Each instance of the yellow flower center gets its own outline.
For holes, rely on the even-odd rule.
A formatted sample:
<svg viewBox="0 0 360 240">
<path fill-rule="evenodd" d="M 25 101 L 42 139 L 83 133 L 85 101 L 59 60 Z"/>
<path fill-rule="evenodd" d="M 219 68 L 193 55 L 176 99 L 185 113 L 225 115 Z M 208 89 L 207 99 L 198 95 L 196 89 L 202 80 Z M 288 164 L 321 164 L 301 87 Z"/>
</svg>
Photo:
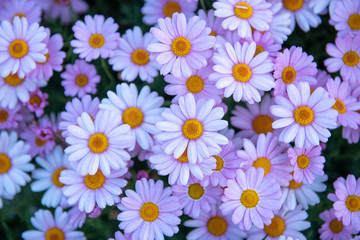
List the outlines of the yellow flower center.
<svg viewBox="0 0 360 240">
<path fill-rule="evenodd" d="M 260 167 L 264 169 L 264 176 L 266 176 L 268 174 L 271 169 L 271 162 L 266 158 L 264 157 L 260 157 L 262 158 L 258 158 L 255 162 L 254 160 L 253 167 L 257 168 Z"/>
<path fill-rule="evenodd" d="M 92 151 L 94 153 L 102 153 L 108 149 L 109 144 L 108 139 L 106 135 L 102 133 L 93 133 L 95 134 L 91 135 L 88 141 L 88 146 L 91 152 Z"/>
<path fill-rule="evenodd" d="M 103 35 L 96 33 L 97 34 L 92 34 L 89 39 L 89 45 L 93 48 L 100 48 L 104 45 L 105 41 L 105 39 Z"/>
<path fill-rule="evenodd" d="M 224 167 L 224 161 L 220 156 L 214 155 L 213 156 L 216 160 L 216 168 L 212 170 L 215 171 L 221 171 Z"/>
<path fill-rule="evenodd" d="M 201 122 L 196 119 L 190 119 L 186 121 L 185 121 L 182 127 L 182 130 L 184 137 L 190 140 L 195 140 L 201 137 L 201 136 L 203 132 L 203 126 Z"/>
<path fill-rule="evenodd" d="M 4 81 L 10 86 L 15 87 L 22 84 L 24 82 L 25 78 L 19 78 L 17 74 L 17 73 L 13 74 L 9 74 L 6 78 L 5 76 Z"/>
<path fill-rule="evenodd" d="M 10 43 L 10 45 L 8 49 L 9 54 L 14 58 L 19 59 L 23 58 L 28 52 L 28 45 L 25 41 L 20 39 L 16 39 Z"/>
<path fill-rule="evenodd" d="M 204 81 L 201 77 L 197 75 L 192 75 L 194 76 L 189 77 L 186 81 L 187 90 L 192 93 L 198 93 L 202 91 L 204 87 Z"/>
<path fill-rule="evenodd" d="M 12 165 L 11 163 L 11 159 L 5 154 L 4 153 L 0 153 L 0 174 L 3 174 L 8 172 Z"/>
<path fill-rule="evenodd" d="M 298 156 L 297 159 L 297 164 L 300 169 L 304 169 L 308 167 L 310 163 L 310 160 L 308 156 L 303 154 L 302 154 Z"/>
<path fill-rule="evenodd" d="M 190 198 L 197 200 L 201 198 L 204 194 L 205 192 L 203 187 L 198 183 L 192 183 L 194 184 L 190 184 L 188 188 L 188 194 Z"/>
<path fill-rule="evenodd" d="M 301 187 L 302 186 L 302 182 L 298 183 L 293 180 L 292 179 L 289 183 L 289 189 L 297 189 Z"/>
<path fill-rule="evenodd" d="M 65 240 L 65 236 L 62 230 L 56 227 L 55 227 L 48 229 L 45 235 L 45 240 Z"/>
<path fill-rule="evenodd" d="M 163 13 L 165 17 L 169 17 L 171 18 L 173 14 L 173 13 L 177 12 L 180 13 L 181 11 L 181 7 L 177 2 L 173 1 L 170 1 L 166 3 L 163 9 Z"/>
<path fill-rule="evenodd" d="M 87 85 L 88 81 L 88 77 L 84 74 L 80 74 L 76 76 L 75 80 L 75 84 L 80 87 L 83 87 Z"/>
<path fill-rule="evenodd" d="M 174 54 L 175 55 L 179 57 L 183 57 L 189 54 L 191 50 L 192 45 L 191 44 L 191 43 L 187 38 L 183 37 L 178 37 L 173 40 L 171 45 L 171 49 Z"/>
<path fill-rule="evenodd" d="M 308 125 L 312 123 L 314 119 L 314 113 L 312 109 L 310 107 L 306 106 L 299 106 L 294 112 L 294 118 L 297 123 L 302 126 L 304 126 Z"/>
<path fill-rule="evenodd" d="M 304 3 L 304 0 L 283 0 L 283 3 L 284 7 L 290 11 L 296 11 L 302 8 Z"/>
<path fill-rule="evenodd" d="M 41 102 L 42 102 L 41 98 L 37 95 L 32 95 L 34 96 L 31 96 L 29 101 L 31 105 L 36 106 L 34 105 L 39 106 L 40 106 Z"/>
<path fill-rule="evenodd" d="M 337 233 L 341 232 L 343 228 L 343 225 L 341 221 L 336 220 L 332 220 L 329 225 L 330 228 L 332 232 L 336 234 Z"/>
<path fill-rule="evenodd" d="M 275 217 L 271 220 L 271 224 L 269 225 L 264 225 L 264 229 L 265 233 L 271 237 L 278 237 L 282 235 L 285 230 L 286 227 L 285 222 L 280 216 L 273 216 Z"/>
<path fill-rule="evenodd" d="M 242 82 L 246 82 L 249 81 L 252 75 L 252 71 L 251 71 L 250 67 L 245 64 L 240 63 L 236 65 L 232 68 L 233 72 L 232 74 L 236 81 Z"/>
<path fill-rule="evenodd" d="M 159 214 L 159 209 L 157 205 L 155 203 L 151 202 L 145 202 L 140 209 L 140 216 L 144 221 L 151 222 L 155 221 L 158 218 Z"/>
<path fill-rule="evenodd" d="M 296 73 L 295 69 L 293 67 L 289 66 L 285 67 L 282 73 L 282 79 L 285 84 L 291 84 L 295 79 L 297 74 Z"/>
<path fill-rule="evenodd" d="M 144 115 L 140 109 L 136 107 L 129 107 L 123 112 L 122 117 L 123 123 L 130 125 L 131 128 L 136 128 L 140 126 L 143 122 L 144 118 Z"/>
<path fill-rule="evenodd" d="M 14 19 L 17 15 L 19 18 L 26 17 L 27 17 L 25 13 L 24 13 L 18 12 L 20 13 L 15 13 L 12 17 L 11 22 L 12 24 Z"/>
<path fill-rule="evenodd" d="M 209 35 L 212 36 L 216 37 L 217 35 L 218 34 L 214 31 L 211 31 Z"/>
<path fill-rule="evenodd" d="M 360 197 L 356 195 L 351 195 L 347 197 L 345 201 L 346 207 L 352 212 L 358 212 L 360 209 Z"/>
<path fill-rule="evenodd" d="M 265 49 L 260 45 L 256 45 L 256 49 L 254 57 L 260 53 L 265 51 Z"/>
<path fill-rule="evenodd" d="M 351 15 L 350 15 L 348 20 L 348 24 L 351 29 L 354 30 L 359 30 L 360 28 L 360 14 L 356 13 L 355 13 Z"/>
<path fill-rule="evenodd" d="M 272 126 L 273 120 L 270 116 L 266 115 L 260 115 L 255 118 L 254 119 L 252 123 L 253 130 L 258 134 L 264 133 L 265 134 L 270 133 L 268 132 L 273 132 L 273 130 Z"/>
<path fill-rule="evenodd" d="M 67 168 L 61 167 L 63 168 L 59 168 L 54 171 L 52 175 L 52 181 L 55 186 L 59 188 L 61 188 L 66 185 L 64 184 L 59 181 L 59 176 L 60 178 L 61 171 L 65 170 Z"/>
<path fill-rule="evenodd" d="M 226 233 L 227 228 L 227 224 L 226 220 L 222 217 L 219 216 L 210 217 L 207 223 L 207 228 L 209 233 L 215 236 L 221 236 Z"/>
<path fill-rule="evenodd" d="M 345 105 L 342 100 L 341 100 L 337 98 L 335 98 L 336 101 L 335 104 L 331 107 L 336 110 L 341 114 L 344 114 L 347 110 Z"/>
<path fill-rule="evenodd" d="M 142 49 L 137 49 L 132 52 L 131 57 L 132 62 L 137 65 L 145 65 L 150 61 L 149 57 L 149 53 L 146 50 Z"/>
<path fill-rule="evenodd" d="M 5 110 L 0 110 L 0 123 L 2 123 L 6 122 L 9 116 L 8 112 Z"/>
<path fill-rule="evenodd" d="M 100 170 L 99 170 L 94 174 L 96 175 L 91 175 L 87 174 L 84 178 L 84 183 L 89 189 L 94 190 L 101 188 L 105 182 L 105 180 L 106 180 L 104 176 Z"/>
<path fill-rule="evenodd" d="M 35 141 L 36 146 L 40 147 L 44 146 L 47 142 L 46 140 L 43 140 L 37 137 L 36 136 Z"/>
<path fill-rule="evenodd" d="M 244 2 L 238 2 L 234 7 L 234 13 L 238 18 L 245 19 L 249 19 L 253 14 L 253 10 L 251 6 L 248 3 Z"/>
<path fill-rule="evenodd" d="M 183 154 L 177 159 L 179 161 L 177 162 L 184 163 L 188 163 L 187 148 L 186 148 Z"/>
<path fill-rule="evenodd" d="M 244 190 L 241 195 L 240 201 L 243 206 L 247 208 L 252 208 L 256 207 L 259 201 L 259 197 L 257 192 L 253 190 L 249 189 L 245 190 Z"/>
<path fill-rule="evenodd" d="M 354 67 L 358 65 L 359 61 L 359 59 L 360 59 L 358 54 L 356 53 L 358 52 L 353 51 L 349 51 L 345 53 L 342 60 L 343 60 L 344 64 L 350 67 Z"/>
</svg>

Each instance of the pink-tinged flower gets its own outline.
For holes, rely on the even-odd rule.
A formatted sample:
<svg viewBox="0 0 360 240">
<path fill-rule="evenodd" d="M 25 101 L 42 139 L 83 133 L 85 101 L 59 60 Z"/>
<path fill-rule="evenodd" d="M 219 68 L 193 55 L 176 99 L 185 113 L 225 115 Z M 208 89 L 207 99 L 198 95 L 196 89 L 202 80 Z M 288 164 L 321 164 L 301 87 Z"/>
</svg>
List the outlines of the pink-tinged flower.
<svg viewBox="0 0 360 240">
<path fill-rule="evenodd" d="M 315 76 L 317 72 L 316 63 L 312 61 L 314 60 L 314 56 L 309 56 L 304 52 L 303 52 L 301 47 L 292 46 L 290 49 L 285 49 L 283 53 L 279 53 L 275 59 L 274 70 L 274 77 L 276 80 L 275 82 L 274 95 L 285 95 L 287 86 L 290 84 L 296 84 L 300 82 L 307 82 L 312 85 L 317 83 Z"/>
<path fill-rule="evenodd" d="M 157 63 L 162 65 L 160 72 L 163 75 L 170 73 L 176 77 L 184 76 L 186 77 L 190 77 L 193 70 L 197 70 L 203 68 L 208 64 L 207 59 L 211 57 L 211 49 L 215 43 L 215 37 L 209 35 L 212 29 L 205 27 L 206 23 L 197 16 L 195 16 L 187 20 L 183 13 L 175 13 L 172 18 L 158 19 L 158 25 L 160 29 L 154 27 L 150 29 L 151 34 L 161 43 L 152 43 L 147 48 L 156 58 Z"/>
<path fill-rule="evenodd" d="M 74 48 L 73 52 L 76 54 L 80 54 L 79 57 L 84 59 L 88 62 L 99 57 L 104 58 L 112 57 L 115 49 L 119 43 L 120 34 L 116 32 L 118 28 L 118 24 L 114 22 L 114 18 L 110 17 L 105 20 L 104 15 L 96 15 L 92 18 L 90 15 L 86 15 L 84 19 L 85 22 L 78 20 L 72 28 L 76 40 L 71 40 L 70 45 Z"/>
<path fill-rule="evenodd" d="M 134 143 L 134 138 L 129 133 L 130 126 L 126 124 L 121 124 L 121 116 L 115 113 L 107 111 L 99 111 L 93 121 L 89 114 L 85 112 L 80 115 L 82 116 L 77 118 L 77 125 L 70 125 L 67 129 L 69 135 L 66 138 L 66 142 L 70 145 L 64 150 L 69 156 L 69 162 L 76 162 L 76 171 L 83 176 L 88 174 L 95 175 L 99 169 L 106 176 L 110 176 L 110 169 L 117 170 L 122 169 L 126 167 L 126 162 L 130 160 L 130 155 L 123 149 L 133 147 Z"/>
<path fill-rule="evenodd" d="M 183 226 L 196 228 L 189 233 L 186 237 L 186 239 L 191 240 L 231 240 L 236 239 L 240 240 L 246 237 L 246 233 L 240 230 L 231 220 L 230 216 L 226 216 L 221 213 L 217 206 L 211 205 L 211 211 L 207 214 L 201 213 L 200 216 L 194 219 L 185 221 Z"/>
<path fill-rule="evenodd" d="M 277 131 L 273 129 L 272 124 L 275 118 L 270 111 L 270 107 L 273 103 L 273 100 L 270 95 L 266 94 L 263 98 L 261 102 L 259 103 L 250 104 L 246 103 L 247 109 L 241 106 L 236 105 L 235 108 L 232 112 L 233 115 L 230 119 L 233 126 L 240 129 L 238 135 L 242 138 L 247 138 L 255 143 L 257 140 L 259 135 L 262 134 L 274 133 Z"/>
<path fill-rule="evenodd" d="M 12 22 L 16 15 L 20 18 L 25 17 L 27 18 L 29 24 L 35 23 L 35 22 L 39 23 L 41 20 L 41 9 L 38 5 L 36 1 L 37 0 L 7 0 L 6 2 L 5 0 L 3 6 L 1 6 L 0 15 L 0 22 L 3 20 L 8 20 L 6 21 Z"/>
<path fill-rule="evenodd" d="M 311 92 L 312 90 L 313 92 L 316 88 L 321 87 L 325 89 L 326 89 L 326 84 L 330 78 L 331 80 L 332 78 L 331 76 L 327 71 L 323 70 L 318 70 L 316 75 L 315 77 L 317 81 L 313 84 L 310 83 Z"/>
<path fill-rule="evenodd" d="M 139 76 L 141 80 L 149 83 L 153 83 L 154 77 L 158 76 L 158 71 L 160 67 L 150 55 L 146 49 L 150 43 L 156 42 L 155 38 L 149 33 L 142 34 L 142 30 L 139 26 L 135 26 L 133 30 L 132 29 L 128 29 L 119 41 L 119 48 L 115 50 L 114 55 L 109 59 L 109 63 L 113 66 L 113 71 L 121 71 L 120 76 L 122 80 L 131 81 L 135 80 L 136 77 Z"/>
<path fill-rule="evenodd" d="M 272 3 L 271 10 L 273 12 L 273 16 L 272 21 L 271 21 L 269 30 L 268 30 L 271 34 L 275 42 L 281 44 L 285 41 L 286 41 L 289 35 L 291 34 L 292 30 L 290 29 L 291 21 L 291 14 L 285 11 L 280 11 L 284 8 L 282 2 L 275 2 L 277 3 Z"/>
<path fill-rule="evenodd" d="M 360 128 L 359 125 L 357 129 L 355 129 L 348 127 L 343 127 L 342 130 L 342 137 L 347 140 L 348 140 L 349 144 L 355 144 L 359 142 L 360 136 Z"/>
<path fill-rule="evenodd" d="M 312 147 L 308 149 L 302 148 L 297 149 L 289 148 L 288 151 L 288 155 L 291 164 L 294 168 L 293 175 L 293 179 L 298 183 L 311 184 L 314 180 L 316 175 L 324 175 L 323 167 L 324 169 L 325 158 L 321 154 L 321 149 L 322 151 L 321 145 L 317 147 Z"/>
<path fill-rule="evenodd" d="M 55 209 L 54 217 L 49 210 L 43 210 L 41 209 L 35 212 L 34 216 L 30 220 L 32 224 L 37 230 L 29 230 L 22 233 L 22 238 L 25 240 L 42 240 L 55 239 L 78 240 L 87 240 L 83 232 L 78 231 L 74 231 L 77 227 L 73 227 L 68 224 L 69 219 L 69 215 L 67 212 L 63 212 L 62 208 L 59 207 Z"/>
<path fill-rule="evenodd" d="M 345 0 L 343 1 L 335 1 L 335 7 L 334 11 L 330 11 L 330 18 L 329 23 L 334 26 L 338 33 L 337 33 L 339 37 L 349 34 L 352 36 L 360 35 L 360 2 L 356 0 Z"/>
<path fill-rule="evenodd" d="M 292 211 L 287 211 L 283 209 L 274 213 L 274 217 L 271 220 L 271 224 L 265 225 L 263 229 L 254 228 L 249 231 L 247 240 L 254 240 L 263 239 L 270 240 L 287 239 L 306 240 L 306 238 L 300 231 L 307 229 L 311 226 L 310 222 L 304 220 L 308 217 L 307 212 L 302 210 L 300 206 L 298 206 Z"/>
<path fill-rule="evenodd" d="M 161 114 L 163 110 L 161 107 L 164 101 L 163 97 L 159 96 L 157 92 L 150 92 L 150 86 L 144 86 L 139 94 L 135 84 L 129 84 L 123 83 L 116 86 L 116 93 L 111 91 L 107 91 L 108 98 L 104 98 L 100 105 L 100 109 L 111 111 L 121 116 L 121 124 L 128 124 L 130 127 L 130 133 L 143 150 L 148 150 L 153 144 L 152 135 L 161 132 L 154 125 L 161 120 Z M 129 149 L 133 151 L 133 148 Z"/>
<path fill-rule="evenodd" d="M 224 190 L 224 194 L 222 198 L 223 203 L 220 205 L 220 209 L 224 215 L 232 215 L 232 222 L 235 224 L 239 224 L 240 229 L 243 229 L 247 231 L 254 225 L 262 230 L 265 224 L 269 225 L 274 215 L 273 211 L 281 209 L 281 205 L 279 201 L 281 194 L 280 187 L 273 178 L 268 178 L 264 179 L 264 172 L 263 168 L 255 168 L 251 167 L 244 174 L 243 170 L 239 169 L 236 174 L 237 174 L 235 179 L 229 179 L 227 182 L 227 188 Z"/>
<path fill-rule="evenodd" d="M 12 24 L 6 20 L 2 20 L 0 28 L 0 55 L 2 56 L 0 60 L 0 76 L 4 78 L 10 76 L 17 74 L 21 80 L 30 72 L 36 68 L 36 62 L 45 62 L 46 58 L 45 54 L 48 52 L 46 44 L 42 42 L 46 37 L 47 35 L 43 27 L 39 27 L 39 23 L 33 23 L 29 26 L 27 18 L 19 18 L 17 15 L 13 20 Z"/>
<path fill-rule="evenodd" d="M 346 179 L 340 177 L 334 182 L 335 194 L 329 194 L 328 197 L 330 200 L 334 202 L 333 206 L 335 210 L 334 215 L 346 226 L 351 225 L 353 230 L 357 232 L 360 230 L 360 178 L 356 180 L 355 175 L 349 174 Z"/>
<path fill-rule="evenodd" d="M 345 226 L 340 219 L 335 216 L 335 211 L 332 207 L 330 210 L 326 210 L 319 214 L 320 219 L 324 221 L 324 222 L 319 230 L 320 238 L 322 240 L 326 240 L 330 239 L 337 240 L 346 240 L 351 239 L 353 231 L 350 226 Z"/>
<path fill-rule="evenodd" d="M 266 51 L 269 53 L 269 57 L 273 59 L 278 55 L 280 48 L 281 50 L 281 45 L 277 43 L 275 43 L 271 33 L 269 32 L 262 33 L 258 31 L 254 31 L 252 35 L 247 40 L 250 44 L 253 40 L 256 44 L 256 47 L 255 56 L 264 51 Z"/>
<path fill-rule="evenodd" d="M 213 4 L 215 9 L 214 16 L 221 18 L 225 18 L 222 23 L 222 27 L 231 31 L 237 30 L 238 34 L 241 38 L 245 38 L 250 37 L 252 32 L 252 28 L 259 31 L 265 31 L 269 30 L 269 25 L 272 19 L 272 12 L 270 9 L 271 5 L 264 0 L 258 0 L 254 1 L 248 0 L 241 0 L 237 1 L 229 0 L 219 0 Z"/>
<path fill-rule="evenodd" d="M 15 129 L 18 128 L 19 122 L 21 122 L 23 119 L 24 118 L 20 112 L 21 107 L 20 104 L 18 104 L 12 109 L 10 109 L 6 107 L 5 108 L 1 107 L 0 108 L 0 129 L 3 130 Z"/>
<path fill-rule="evenodd" d="M 271 72 L 273 71 L 273 65 L 272 60 L 268 57 L 269 53 L 264 51 L 255 56 L 256 48 L 256 42 L 249 43 L 247 42 L 241 44 L 237 41 L 233 47 L 230 43 L 226 43 L 222 48 L 218 48 L 212 59 L 215 65 L 213 68 L 214 69 L 214 73 L 210 75 L 210 79 L 216 82 L 216 87 L 220 89 L 224 89 L 224 96 L 229 98 L 232 94 L 234 99 L 238 103 L 241 99 L 251 104 L 255 102 L 261 102 L 261 96 L 260 91 L 270 91 L 275 85 Z"/>
<path fill-rule="evenodd" d="M 264 134 L 260 134 L 256 144 L 256 147 L 249 139 L 244 139 L 244 150 L 237 151 L 238 158 L 241 162 L 240 166 L 244 171 L 251 167 L 259 168 L 263 168 L 264 172 L 264 179 L 271 178 L 275 179 L 277 183 L 281 186 L 286 186 L 291 179 L 292 178 L 291 174 L 292 168 L 289 162 L 287 154 L 283 152 L 288 147 L 287 144 L 279 143 L 278 137 L 270 133 L 265 136 Z"/>
<path fill-rule="evenodd" d="M 149 25 L 153 25 L 157 23 L 160 18 L 172 17 L 174 13 L 183 13 L 186 17 L 188 19 L 194 16 L 194 12 L 196 9 L 198 4 L 194 2 L 189 3 L 188 1 L 182 0 L 145 0 L 145 4 L 141 9 L 141 11 L 144 16 L 142 20 L 145 24 Z"/>
<path fill-rule="evenodd" d="M 335 99 L 328 97 L 328 93 L 322 88 L 318 88 L 310 95 L 310 85 L 306 82 L 300 82 L 297 87 L 291 83 L 287 88 L 288 98 L 280 96 L 275 97 L 275 103 L 277 104 L 270 107 L 271 113 L 280 118 L 272 123 L 272 127 L 276 129 L 283 128 L 279 136 L 280 141 L 287 143 L 294 141 L 297 148 L 316 146 L 320 144 L 320 141 L 326 142 L 331 135 L 329 129 L 333 129 L 337 128 L 336 119 L 338 112 L 331 107 L 335 104 Z"/>
<path fill-rule="evenodd" d="M 228 126 L 227 120 L 220 120 L 224 115 L 223 109 L 220 107 L 214 107 L 214 100 L 202 99 L 196 101 L 191 93 L 179 98 L 179 104 L 172 104 L 169 108 L 164 110 L 161 115 L 164 120 L 156 123 L 156 127 L 163 132 L 155 135 L 155 139 L 162 143 L 165 154 L 172 154 L 177 160 L 186 150 L 189 162 L 193 164 L 197 162 L 201 163 L 212 155 L 216 155 L 220 153 L 221 149 L 220 145 L 224 145 L 228 143 L 228 138 L 216 132 Z"/>
<path fill-rule="evenodd" d="M 70 101 L 66 103 L 65 108 L 66 111 L 62 112 L 61 113 L 61 117 L 62 121 L 59 122 L 59 130 L 63 131 L 61 133 L 63 137 L 67 137 L 68 135 L 67 127 L 70 125 L 76 125 L 77 123 L 77 118 L 81 116 L 81 114 L 85 112 L 88 113 L 91 118 L 94 119 L 96 115 L 99 110 L 99 105 L 100 103 L 99 98 L 95 97 L 93 98 L 92 99 L 90 95 L 86 95 L 80 99 L 78 98 L 73 98 L 71 102 Z"/>
<path fill-rule="evenodd" d="M 89 93 L 95 94 L 97 90 L 95 85 L 101 81 L 100 76 L 97 74 L 95 66 L 87 63 L 83 60 L 76 60 L 73 65 L 69 64 L 66 65 L 66 70 L 61 75 L 62 80 L 61 84 L 65 89 L 64 95 L 73 97 L 77 96 L 80 98 Z"/>
<path fill-rule="evenodd" d="M 184 210 L 184 214 L 188 215 L 193 218 L 199 217 L 200 213 L 208 214 L 211 209 L 211 205 L 216 205 L 220 200 L 223 193 L 223 189 L 219 186 L 213 187 L 215 186 L 204 186 L 198 181 L 194 181 L 190 180 L 186 186 L 178 185 L 172 185 L 173 196 L 175 196 L 179 199 L 180 207 Z"/>
<path fill-rule="evenodd" d="M 49 94 L 43 93 L 38 87 L 34 92 L 30 93 L 29 101 L 25 102 L 24 105 L 32 112 L 34 112 L 37 117 L 41 117 L 44 112 L 44 108 L 49 104 L 47 100 Z"/>
<path fill-rule="evenodd" d="M 63 194 L 67 197 L 69 205 L 78 205 L 79 210 L 88 213 L 92 212 L 96 205 L 102 209 L 107 206 L 112 206 L 121 201 L 119 195 L 122 194 L 122 188 L 127 185 L 127 181 L 121 178 L 127 171 L 127 167 L 120 170 L 112 172 L 106 176 L 98 169 L 94 175 L 88 175 L 82 176 L 74 171 L 72 170 L 62 170 L 60 176 L 59 181 L 66 186 L 62 187 Z"/>
<path fill-rule="evenodd" d="M 164 235 L 170 237 L 179 231 L 180 217 L 182 214 L 179 201 L 177 197 L 171 196 L 172 192 L 170 186 L 164 189 L 162 180 L 154 181 L 153 179 L 147 180 L 144 178 L 135 182 L 135 191 L 128 189 L 125 192 L 127 197 L 123 197 L 118 207 L 122 211 L 117 218 L 120 221 L 119 228 L 124 230 L 124 234 L 132 233 L 132 239 L 146 239 L 150 240 L 159 239 L 163 239 Z"/>
<path fill-rule="evenodd" d="M 212 72 L 212 68 L 209 65 L 204 68 L 193 72 L 190 77 L 186 77 L 182 76 L 177 78 L 170 74 L 165 76 L 164 80 L 169 84 L 164 89 L 165 93 L 169 95 L 175 95 L 172 101 L 173 103 L 177 103 L 180 96 L 183 96 L 189 93 L 193 95 L 196 100 L 200 99 L 198 98 L 214 99 L 216 103 L 221 103 L 221 99 L 220 95 L 223 93 L 215 87 L 215 83 L 209 80 L 209 76 Z"/>
<path fill-rule="evenodd" d="M 360 74 L 360 36 L 352 38 L 349 34 L 342 37 L 337 37 L 335 40 L 335 45 L 329 42 L 326 46 L 326 52 L 332 57 L 325 60 L 324 63 L 327 68 L 328 72 L 338 72 L 340 69 L 340 75 L 345 81 L 349 81 L 353 83 L 359 82 L 358 77 Z"/>
<path fill-rule="evenodd" d="M 206 13 L 203 9 L 199 9 L 198 14 L 198 15 L 202 20 L 206 21 L 206 26 L 210 28 L 212 30 L 210 34 L 211 35 L 216 37 L 217 36 L 221 36 L 225 34 L 225 30 L 223 29 L 221 25 L 222 19 L 220 18 L 215 17 L 213 9 L 209 9 Z"/>
<path fill-rule="evenodd" d="M 68 211 L 69 217 L 69 219 L 68 224 L 76 228 L 81 228 L 85 222 L 87 215 L 85 211 L 80 211 L 77 205 L 75 205 Z"/>
<path fill-rule="evenodd" d="M 349 82 L 341 82 L 340 78 L 336 76 L 335 80 L 329 79 L 326 85 L 328 90 L 330 98 L 335 98 L 336 102 L 333 106 L 334 109 L 338 111 L 338 123 L 343 126 L 352 128 L 357 129 L 360 122 L 360 112 L 356 112 L 360 110 L 360 102 L 357 101 L 357 98 L 351 95 L 351 88 Z"/>
</svg>

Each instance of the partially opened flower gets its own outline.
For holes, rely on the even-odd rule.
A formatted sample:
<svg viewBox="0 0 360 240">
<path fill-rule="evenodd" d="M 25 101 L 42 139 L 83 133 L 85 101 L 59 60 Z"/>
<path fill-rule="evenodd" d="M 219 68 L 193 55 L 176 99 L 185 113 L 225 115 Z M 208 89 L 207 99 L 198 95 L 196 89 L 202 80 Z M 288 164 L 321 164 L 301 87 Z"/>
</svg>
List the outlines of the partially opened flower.
<svg viewBox="0 0 360 240">
<path fill-rule="evenodd" d="M 344 0 L 342 1 L 335 1 L 335 10 L 330 12 L 330 18 L 329 23 L 335 27 L 338 32 L 338 36 L 343 36 L 349 34 L 352 36 L 360 35 L 360 2 L 356 0 Z"/>
<path fill-rule="evenodd" d="M 30 111 L 35 113 L 35 114 L 38 118 L 42 116 L 44 112 L 44 108 L 49 104 L 47 100 L 48 96 L 48 94 L 47 93 L 43 93 L 38 87 L 36 90 L 31 93 L 30 94 L 29 101 L 25 102 L 24 104 Z"/>
</svg>

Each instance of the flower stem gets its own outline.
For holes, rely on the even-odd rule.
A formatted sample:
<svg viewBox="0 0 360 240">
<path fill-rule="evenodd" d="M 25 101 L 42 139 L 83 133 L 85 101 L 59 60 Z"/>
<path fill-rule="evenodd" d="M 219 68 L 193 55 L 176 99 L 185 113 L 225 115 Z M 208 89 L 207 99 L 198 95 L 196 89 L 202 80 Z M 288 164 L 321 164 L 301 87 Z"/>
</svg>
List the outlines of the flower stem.
<svg viewBox="0 0 360 240">
<path fill-rule="evenodd" d="M 200 2 L 201 6 L 204 11 L 208 11 L 207 10 L 204 0 L 200 0 Z"/>
<path fill-rule="evenodd" d="M 115 78 L 113 76 L 110 71 L 108 67 L 108 65 L 105 60 L 106 59 L 101 58 L 101 64 L 104 71 L 109 80 L 114 83 L 116 82 Z"/>
</svg>

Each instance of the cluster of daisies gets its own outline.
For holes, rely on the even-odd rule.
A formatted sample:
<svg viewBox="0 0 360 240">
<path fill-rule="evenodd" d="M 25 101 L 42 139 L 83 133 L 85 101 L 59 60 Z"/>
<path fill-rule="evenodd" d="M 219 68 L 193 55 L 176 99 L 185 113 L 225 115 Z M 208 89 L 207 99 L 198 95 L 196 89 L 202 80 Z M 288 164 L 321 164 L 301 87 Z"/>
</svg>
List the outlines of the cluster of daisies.
<svg viewBox="0 0 360 240">
<path fill-rule="evenodd" d="M 59 34 L 52 34 L 50 29 L 39 25 L 42 20 L 59 19 L 63 25 L 70 23 L 90 8 L 84 0 L 4 0 L 0 4 L 0 207 L 6 207 L 2 199 L 10 200 L 29 182 L 32 192 L 44 192 L 40 204 L 55 211 L 39 209 L 30 220 L 35 229 L 22 232 L 24 240 L 65 240 L 86 239 L 84 233 L 76 230 L 82 227 L 87 217 L 97 218 L 105 207 L 115 206 L 121 211 L 118 215 L 119 229 L 115 234 L 115 239 L 163 239 L 178 233 L 182 215 L 188 215 L 183 225 L 192 229 L 186 239 L 254 239 L 306 239 L 302 231 L 311 227 L 306 210 L 320 202 L 317 192 L 325 192 L 327 176 L 323 170 L 326 160 L 322 154 L 333 129 L 342 127 L 342 136 L 350 143 L 358 143 L 360 136 L 360 0 L 215 0 L 210 10 L 199 9 L 198 1 L 184 0 L 146 0 L 141 10 L 144 23 L 153 27 L 145 34 L 138 25 L 120 35 L 118 25 L 112 17 L 86 15 L 72 26 L 74 37 L 68 43 L 77 59 L 66 64 L 63 37 Z M 319 214 L 324 223 L 318 231 L 321 239 L 359 239 L 360 225 L 360 180 L 350 173 L 345 179 L 341 177 L 334 182 L 335 192 L 328 195 L 334 207 Z M 318 69 L 313 57 L 298 47 L 285 48 L 281 46 L 297 25 L 305 32 L 321 24 L 321 14 L 330 14 L 330 23 L 338 31 L 335 41 L 326 45 L 327 58 L 324 63 L 326 70 Z M 65 96 L 70 99 L 61 113 L 43 114 L 48 103 L 48 94 L 43 90 L 55 72 L 59 72 Z M 97 98 L 97 85 L 106 86 L 116 72 L 121 82 L 113 89 L 108 89 L 104 98 Z M 155 80 L 166 82 L 165 97 L 147 86 Z M 131 172 L 134 161 L 146 161 L 149 171 Z M 100 59 L 106 76 L 99 75 L 93 61 Z M 142 89 L 133 83 L 136 78 L 144 82 Z M 149 178 L 150 170 L 162 177 Z M 230 121 L 224 120 L 225 113 L 231 114 Z M 126 186 L 135 181 L 135 190 Z"/>
</svg>

